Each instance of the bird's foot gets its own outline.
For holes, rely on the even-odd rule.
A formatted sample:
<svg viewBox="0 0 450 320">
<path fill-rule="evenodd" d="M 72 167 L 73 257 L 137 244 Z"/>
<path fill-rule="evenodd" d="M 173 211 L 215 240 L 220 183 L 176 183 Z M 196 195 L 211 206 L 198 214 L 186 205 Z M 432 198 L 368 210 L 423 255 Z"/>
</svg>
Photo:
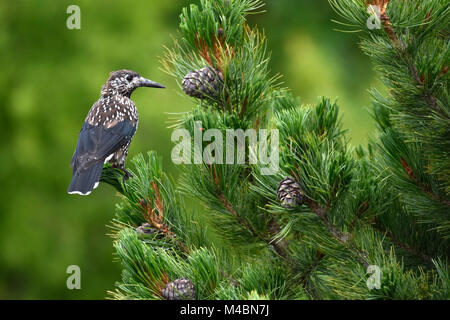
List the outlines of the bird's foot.
<svg viewBox="0 0 450 320">
<path fill-rule="evenodd" d="M 123 174 L 124 172 L 123 178 L 123 182 L 124 182 L 130 178 L 133 178 L 133 175 L 127 170 L 123 168 L 122 167 Z"/>
<path fill-rule="evenodd" d="M 130 178 L 133 178 L 133 176 L 129 171 L 125 169 L 123 165 L 112 164 L 112 167 L 118 169 L 122 172 L 123 178 L 123 182 L 126 183 L 124 182 Z"/>
</svg>

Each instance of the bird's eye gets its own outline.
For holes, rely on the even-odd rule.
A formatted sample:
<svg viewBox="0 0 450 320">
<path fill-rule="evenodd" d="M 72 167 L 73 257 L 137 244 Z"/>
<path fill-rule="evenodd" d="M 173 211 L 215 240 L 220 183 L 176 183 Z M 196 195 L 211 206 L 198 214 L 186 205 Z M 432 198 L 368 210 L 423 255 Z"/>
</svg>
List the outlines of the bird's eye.
<svg viewBox="0 0 450 320">
<path fill-rule="evenodd" d="M 128 75 L 126 78 L 127 81 L 130 82 L 132 81 L 133 77 L 132 75 Z"/>
</svg>

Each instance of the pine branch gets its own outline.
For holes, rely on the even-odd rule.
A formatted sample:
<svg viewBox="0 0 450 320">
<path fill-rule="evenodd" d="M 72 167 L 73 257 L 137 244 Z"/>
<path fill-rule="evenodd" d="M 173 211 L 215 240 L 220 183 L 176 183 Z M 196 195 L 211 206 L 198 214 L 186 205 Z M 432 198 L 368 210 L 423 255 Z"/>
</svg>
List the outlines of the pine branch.
<svg viewBox="0 0 450 320">
<path fill-rule="evenodd" d="M 406 173 L 411 181 L 421 190 L 431 198 L 436 201 L 444 205 L 449 206 L 450 206 L 450 200 L 445 199 L 435 194 L 432 189 L 430 185 L 425 185 L 418 180 L 413 170 L 403 158 L 400 159 L 401 164 L 405 170 Z"/>
<path fill-rule="evenodd" d="M 404 250 L 413 256 L 419 257 L 422 260 L 427 264 L 431 266 L 433 265 L 433 258 L 420 251 L 419 249 L 402 242 L 396 238 L 394 234 L 391 232 L 382 227 L 379 223 L 372 224 L 372 228 L 373 227 L 377 230 L 383 234 L 395 245 L 400 248 Z"/>
<path fill-rule="evenodd" d="M 122 279 L 113 298 L 161 299 L 164 286 L 176 279 L 188 277 L 195 286 L 197 299 L 427 299 L 448 297 L 448 244 L 442 236 L 450 230 L 447 211 L 450 201 L 445 197 L 447 158 L 438 153 L 447 146 L 446 80 L 448 73 L 446 48 L 439 34 L 449 11 L 443 0 L 430 1 L 374 0 L 369 2 L 379 6 L 383 28 L 370 31 L 362 46 L 375 60 L 389 91 L 388 96 L 374 95 L 375 114 L 380 130 L 378 148 L 371 142 L 366 153 L 362 148 L 354 150 L 342 128 L 337 104 L 323 97 L 312 107 L 302 105 L 289 94 L 277 88 L 276 77 L 270 75 L 264 35 L 247 25 L 245 16 L 261 8 L 260 0 L 200 0 L 200 4 L 184 9 L 180 18 L 181 40 L 168 50 L 164 62 L 166 70 L 179 80 L 194 73 L 206 93 L 207 83 L 217 80 L 203 71 L 211 67 L 222 74 L 220 89 L 215 96 L 187 93 L 195 98 L 196 107 L 179 121 L 178 126 L 194 136 L 198 120 L 202 123 L 202 132 L 213 128 L 219 130 L 273 127 L 280 131 L 280 173 L 272 176 L 262 176 L 259 165 L 197 164 L 183 167 L 180 191 L 199 200 L 207 211 L 189 212 L 172 180 L 163 173 L 160 161 L 150 152 L 148 161 L 141 156 L 134 163 L 137 171 L 131 180 L 124 182 L 118 172 L 106 168 L 102 179 L 117 188 L 122 194 L 116 213 L 114 245 L 123 267 Z M 365 26 L 367 19 L 366 0 L 329 0 L 339 15 L 360 26 Z M 277 191 L 287 176 L 297 183 L 287 196 L 298 196 L 295 206 L 287 207 Z M 383 274 L 380 290 L 369 290 L 366 285 L 368 265 L 378 265 Z M 210 142 L 203 141 L 199 147 L 204 149 Z M 216 233 L 207 231 L 208 226 L 214 227 Z M 428 268 L 422 268 L 419 259 L 423 260 Z"/>
<path fill-rule="evenodd" d="M 220 200 L 225 208 L 238 222 L 238 223 L 250 232 L 252 236 L 259 238 L 261 237 L 255 232 L 255 231 L 251 225 L 250 225 L 243 219 L 240 216 L 234 209 L 230 203 L 227 200 L 224 195 L 224 194 L 219 192 L 218 194 L 217 192 L 217 196 Z"/>
<path fill-rule="evenodd" d="M 342 233 L 338 228 L 329 221 L 328 217 L 328 213 L 330 209 L 330 206 L 328 205 L 324 207 L 313 201 L 309 200 L 307 202 L 311 210 L 312 211 L 317 215 L 324 224 L 335 239 L 336 239 L 343 244 L 345 244 L 349 238 L 349 235 L 347 234 Z"/>
<path fill-rule="evenodd" d="M 407 46 L 397 35 L 393 27 L 389 17 L 386 11 L 388 5 L 390 0 L 379 0 L 378 5 L 380 9 L 380 18 L 383 24 L 385 30 L 394 47 L 397 49 L 399 56 L 404 62 L 417 85 L 423 87 L 424 99 L 427 103 L 435 112 L 439 112 L 443 116 L 449 118 L 449 116 L 444 113 L 439 109 L 437 104 L 436 99 L 431 93 L 427 91 L 424 85 L 423 77 L 419 75 L 418 70 L 414 62 L 414 58 L 408 54 Z M 428 15 L 425 19 L 426 20 L 430 18 Z"/>
<path fill-rule="evenodd" d="M 278 241 L 272 241 L 269 237 L 269 239 L 256 232 L 253 227 L 249 224 L 243 219 L 241 217 L 234 209 L 232 205 L 228 202 L 224 194 L 219 191 L 217 194 L 218 197 L 226 209 L 238 222 L 242 226 L 251 233 L 252 236 L 260 240 L 273 247 L 275 251 L 278 255 L 284 259 L 288 259 L 288 244 L 284 240 Z M 274 220 L 271 220 L 268 230 L 274 237 L 279 231 L 279 227 Z M 217 187 L 219 187 L 217 180 L 216 182 Z"/>
</svg>

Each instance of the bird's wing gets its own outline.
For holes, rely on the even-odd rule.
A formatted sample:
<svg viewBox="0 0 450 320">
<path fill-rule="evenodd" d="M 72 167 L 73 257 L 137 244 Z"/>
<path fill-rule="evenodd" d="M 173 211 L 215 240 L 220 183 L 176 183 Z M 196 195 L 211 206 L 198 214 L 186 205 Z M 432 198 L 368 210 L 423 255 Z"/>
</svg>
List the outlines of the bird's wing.
<svg viewBox="0 0 450 320">
<path fill-rule="evenodd" d="M 77 146 L 72 159 L 71 165 L 73 168 L 73 172 L 80 172 L 89 168 L 100 161 L 104 162 L 106 158 L 113 154 L 117 150 L 128 142 L 134 134 L 136 130 L 136 126 L 131 121 L 123 120 L 108 128 L 102 125 L 92 125 L 87 122 L 84 123 L 79 135 Z"/>
</svg>

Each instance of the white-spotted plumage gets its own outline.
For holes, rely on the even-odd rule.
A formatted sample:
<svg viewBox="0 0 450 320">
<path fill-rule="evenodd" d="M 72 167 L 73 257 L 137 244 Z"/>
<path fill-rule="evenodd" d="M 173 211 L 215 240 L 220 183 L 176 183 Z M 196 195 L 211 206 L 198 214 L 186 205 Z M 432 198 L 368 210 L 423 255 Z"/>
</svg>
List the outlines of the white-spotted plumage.
<svg viewBox="0 0 450 320">
<path fill-rule="evenodd" d="M 73 194 L 87 195 L 99 185 L 100 177 L 104 162 L 110 162 L 115 167 L 122 169 L 126 177 L 130 177 L 124 166 L 128 153 L 128 149 L 138 126 L 138 113 L 135 103 L 129 98 L 133 91 L 140 86 L 164 88 L 164 86 L 142 77 L 135 72 L 128 70 L 120 70 L 111 73 L 109 79 L 102 88 L 99 100 L 91 107 L 79 136 L 76 150 L 72 159 L 73 175 L 72 181 L 67 192 Z"/>
</svg>

